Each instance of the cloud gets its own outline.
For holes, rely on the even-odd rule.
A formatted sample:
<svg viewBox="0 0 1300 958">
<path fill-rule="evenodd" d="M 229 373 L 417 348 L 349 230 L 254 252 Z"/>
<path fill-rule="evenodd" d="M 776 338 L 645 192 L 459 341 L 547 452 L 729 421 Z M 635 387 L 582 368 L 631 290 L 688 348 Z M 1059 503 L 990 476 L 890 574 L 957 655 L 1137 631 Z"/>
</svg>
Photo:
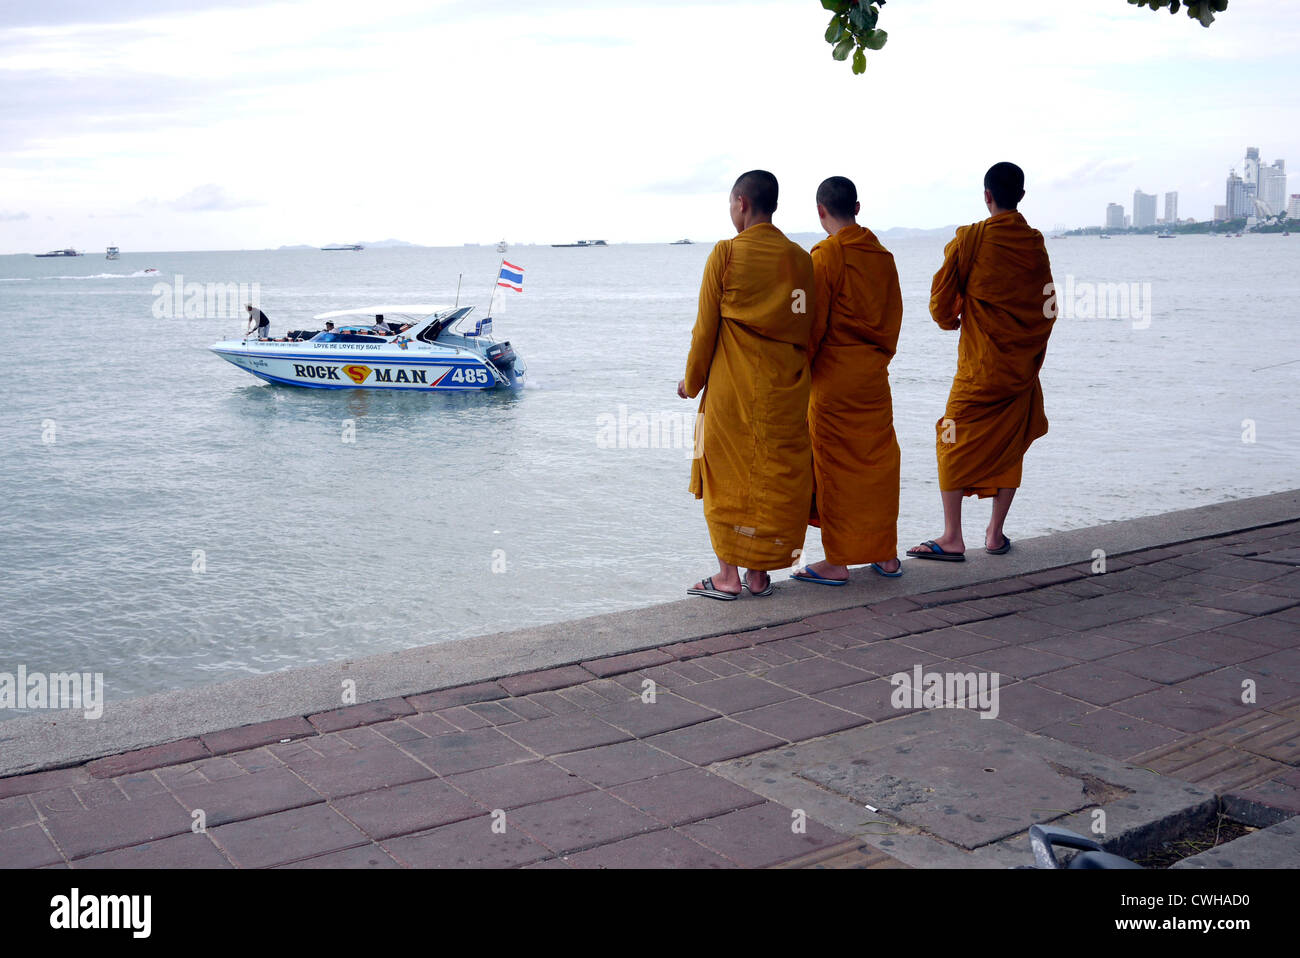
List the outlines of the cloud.
<svg viewBox="0 0 1300 958">
<path fill-rule="evenodd" d="M 22 211 L 14 211 L 0 210 L 0 222 L 7 222 L 20 221 L 30 219 L 29 213 Z"/>
<path fill-rule="evenodd" d="M 160 201 L 152 199 L 142 201 L 142 205 L 159 206 L 178 211 L 190 212 L 227 211 L 265 205 L 260 201 L 232 197 L 218 184 L 204 184 L 194 188 L 184 195 L 172 200 Z"/>
<path fill-rule="evenodd" d="M 1091 158 L 1076 166 L 1047 180 L 1045 186 L 1056 189 L 1067 189 L 1094 183 L 1104 183 L 1113 181 L 1118 174 L 1133 168 L 1138 163 L 1135 157 L 1107 159 Z"/>
<path fill-rule="evenodd" d="M 641 188 L 642 192 L 665 194 L 693 195 L 712 194 L 729 191 L 739 173 L 745 171 L 735 169 L 735 164 L 729 157 L 715 156 L 698 163 L 693 169 L 681 176 L 655 182 L 646 185 Z"/>
</svg>

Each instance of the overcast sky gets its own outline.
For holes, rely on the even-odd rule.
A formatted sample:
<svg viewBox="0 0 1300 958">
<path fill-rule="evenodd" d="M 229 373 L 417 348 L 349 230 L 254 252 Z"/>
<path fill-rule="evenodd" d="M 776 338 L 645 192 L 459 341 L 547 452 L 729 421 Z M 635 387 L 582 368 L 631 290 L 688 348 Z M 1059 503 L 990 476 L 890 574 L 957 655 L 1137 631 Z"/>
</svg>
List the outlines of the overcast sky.
<svg viewBox="0 0 1300 958">
<path fill-rule="evenodd" d="M 891 0 L 881 12 L 889 43 L 857 78 L 821 38 L 829 16 L 816 0 L 633 3 L 368 0 L 214 4 L 173 0 L 6 0 L 0 8 L 0 252 L 29 252 L 64 246 L 145 250 L 258 248 L 394 237 L 432 246 L 471 242 L 652 241 L 729 236 L 725 194 L 736 174 L 757 166 L 773 171 L 782 185 L 776 223 L 791 232 L 816 230 L 813 194 L 822 177 L 839 173 L 857 181 L 869 227 L 933 227 L 981 218 L 981 175 L 992 162 L 1012 159 L 1028 173 L 1025 215 L 1040 228 L 1100 224 L 1107 201 L 1131 208 L 1133 191 L 1180 191 L 1179 215 L 1207 219 L 1249 144 L 1300 166 L 1300 4 L 1292 0 L 1236 0 L 1211 28 L 1115 0 Z"/>
</svg>

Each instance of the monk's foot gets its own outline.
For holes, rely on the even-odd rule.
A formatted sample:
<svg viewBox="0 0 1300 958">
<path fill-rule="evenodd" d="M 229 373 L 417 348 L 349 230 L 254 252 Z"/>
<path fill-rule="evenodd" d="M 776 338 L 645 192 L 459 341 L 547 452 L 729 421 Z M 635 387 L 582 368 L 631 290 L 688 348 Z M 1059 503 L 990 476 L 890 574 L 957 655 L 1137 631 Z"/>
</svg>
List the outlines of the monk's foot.
<svg viewBox="0 0 1300 958">
<path fill-rule="evenodd" d="M 877 566 L 886 574 L 897 572 L 901 567 L 901 561 L 898 557 L 885 561 L 873 564 Z"/>
<path fill-rule="evenodd" d="M 849 570 L 847 566 L 833 564 L 826 560 L 821 560 L 806 567 L 822 578 L 841 580 L 847 580 L 849 576 Z"/>
<path fill-rule="evenodd" d="M 741 580 L 738 572 L 727 578 L 719 572 L 708 578 L 714 589 L 739 595 L 741 591 Z M 707 588 L 705 581 L 696 583 L 692 588 L 697 589 Z"/>
<path fill-rule="evenodd" d="M 950 537 L 940 536 L 930 541 L 945 553 L 956 554 L 961 554 L 965 552 L 964 540 L 959 537 Z M 907 551 L 909 555 L 915 555 L 935 552 L 929 545 L 922 544 L 913 547 Z"/>
<path fill-rule="evenodd" d="M 745 577 L 744 586 L 754 597 L 762 597 L 773 593 L 773 586 L 770 574 L 764 571 L 748 570 Z"/>
<path fill-rule="evenodd" d="M 1010 548 L 1011 543 L 1008 537 L 1001 531 L 995 533 L 991 531 L 986 531 L 985 551 L 997 555 L 1005 554 Z"/>
</svg>

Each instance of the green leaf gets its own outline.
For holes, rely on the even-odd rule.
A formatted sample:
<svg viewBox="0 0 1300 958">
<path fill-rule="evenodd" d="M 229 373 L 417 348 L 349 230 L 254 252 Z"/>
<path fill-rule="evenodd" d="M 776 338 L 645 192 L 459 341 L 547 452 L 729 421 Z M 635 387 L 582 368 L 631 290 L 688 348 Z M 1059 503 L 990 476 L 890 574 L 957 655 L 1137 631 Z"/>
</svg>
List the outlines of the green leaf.
<svg viewBox="0 0 1300 958">
<path fill-rule="evenodd" d="M 852 28 L 859 33 L 866 33 L 873 29 L 876 23 L 878 16 L 876 9 L 865 4 L 859 4 L 851 9 L 849 13 L 849 21 Z"/>
<path fill-rule="evenodd" d="M 844 31 L 843 26 L 838 17 L 832 18 L 832 20 L 825 33 L 825 38 L 828 43 L 834 44 L 838 42 Z"/>
<path fill-rule="evenodd" d="M 850 6 L 849 0 L 821 0 L 823 8 L 827 10 L 832 11 L 838 14 L 847 10 Z"/>
<path fill-rule="evenodd" d="M 866 66 L 866 58 L 861 46 L 854 53 L 852 64 L 852 72 L 856 75 L 864 73 Z"/>
<path fill-rule="evenodd" d="M 845 60 L 856 42 L 850 34 L 841 39 L 834 49 L 832 55 L 835 60 L 841 61 Z"/>
<path fill-rule="evenodd" d="M 886 44 L 888 35 L 886 31 L 882 30 L 875 30 L 868 36 L 864 38 L 863 45 L 868 49 L 875 51 L 882 49 Z"/>
</svg>

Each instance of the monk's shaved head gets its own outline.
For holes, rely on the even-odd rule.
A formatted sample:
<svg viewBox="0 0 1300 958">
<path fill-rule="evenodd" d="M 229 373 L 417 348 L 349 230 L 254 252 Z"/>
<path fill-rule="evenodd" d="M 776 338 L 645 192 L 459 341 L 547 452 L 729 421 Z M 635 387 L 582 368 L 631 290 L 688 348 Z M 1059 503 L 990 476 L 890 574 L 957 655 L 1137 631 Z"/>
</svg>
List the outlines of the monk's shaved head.
<svg viewBox="0 0 1300 958">
<path fill-rule="evenodd" d="M 984 188 L 990 192 L 997 207 L 1005 211 L 1015 210 L 1024 195 L 1024 174 L 1021 168 L 1009 162 L 1000 162 L 989 168 L 984 179 Z"/>
<path fill-rule="evenodd" d="M 858 198 L 855 184 L 846 177 L 832 176 L 823 181 L 818 188 L 816 195 L 816 203 L 824 208 L 833 218 L 841 220 L 850 220 L 855 217 Z"/>
<path fill-rule="evenodd" d="M 778 183 L 774 175 L 769 172 L 761 170 L 754 170 L 742 174 L 735 183 L 732 190 L 733 195 L 746 197 L 757 212 L 769 216 L 776 211 L 778 198 Z"/>
</svg>

